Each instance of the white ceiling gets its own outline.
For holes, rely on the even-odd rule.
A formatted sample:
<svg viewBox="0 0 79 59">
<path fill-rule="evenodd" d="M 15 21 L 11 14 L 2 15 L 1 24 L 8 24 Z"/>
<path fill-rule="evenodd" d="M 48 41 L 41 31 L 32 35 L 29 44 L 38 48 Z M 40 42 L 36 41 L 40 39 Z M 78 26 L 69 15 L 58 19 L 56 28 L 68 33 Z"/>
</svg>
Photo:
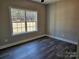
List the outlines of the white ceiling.
<svg viewBox="0 0 79 59">
<path fill-rule="evenodd" d="M 43 4 L 48 4 L 53 3 L 61 0 L 44 0 Z M 41 3 L 41 0 L 31 0 L 33 1 Z"/>
</svg>

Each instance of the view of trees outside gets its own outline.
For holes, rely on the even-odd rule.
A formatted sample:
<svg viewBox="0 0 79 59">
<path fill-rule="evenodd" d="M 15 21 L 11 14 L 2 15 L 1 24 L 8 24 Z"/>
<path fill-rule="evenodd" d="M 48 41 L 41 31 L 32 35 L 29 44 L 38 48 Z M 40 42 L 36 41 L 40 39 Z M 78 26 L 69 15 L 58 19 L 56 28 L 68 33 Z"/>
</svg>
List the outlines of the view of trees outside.
<svg viewBox="0 0 79 59">
<path fill-rule="evenodd" d="M 36 11 L 32 11 L 19 9 L 11 8 L 11 16 L 12 22 L 13 34 L 17 34 L 27 32 L 37 31 L 37 12 Z"/>
</svg>

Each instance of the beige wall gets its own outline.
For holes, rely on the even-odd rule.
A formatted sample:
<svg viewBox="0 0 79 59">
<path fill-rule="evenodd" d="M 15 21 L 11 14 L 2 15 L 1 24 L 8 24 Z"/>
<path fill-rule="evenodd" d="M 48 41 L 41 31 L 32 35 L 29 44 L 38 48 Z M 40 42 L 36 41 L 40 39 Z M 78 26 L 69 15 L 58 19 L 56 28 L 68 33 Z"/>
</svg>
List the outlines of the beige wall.
<svg viewBox="0 0 79 59">
<path fill-rule="evenodd" d="M 47 34 L 55 37 L 63 38 L 67 40 L 74 41 L 72 42 L 77 42 L 78 44 L 79 38 L 79 0 L 65 0 L 67 1 L 63 1 L 48 5 L 47 8 L 47 25 L 48 23 L 47 30 Z M 78 46 L 78 58 L 76 59 L 79 59 L 79 43 Z"/>
<path fill-rule="evenodd" d="M 39 36 L 45 34 L 45 6 L 43 5 L 32 2 L 29 2 L 25 0 L 4 0 L 0 1 L 0 46 L 1 46 L 12 43 L 27 39 L 32 37 Z M 14 7 L 18 8 L 16 7 L 20 8 L 33 10 L 37 10 L 38 12 L 38 32 L 34 32 L 26 34 L 14 36 L 11 35 L 11 26 L 10 22 L 11 20 L 9 14 L 10 16 L 9 7 Z M 8 41 L 9 42 L 5 42 L 6 38 Z"/>
<path fill-rule="evenodd" d="M 47 8 L 47 12 L 48 20 L 47 18 L 48 26 L 48 30 L 47 34 L 49 34 L 49 35 L 57 37 L 66 39 L 70 41 L 77 42 L 78 42 L 79 36 L 79 1 L 77 0 L 65 0 L 67 1 L 63 1 L 57 2 L 53 4 L 48 5 Z"/>
</svg>

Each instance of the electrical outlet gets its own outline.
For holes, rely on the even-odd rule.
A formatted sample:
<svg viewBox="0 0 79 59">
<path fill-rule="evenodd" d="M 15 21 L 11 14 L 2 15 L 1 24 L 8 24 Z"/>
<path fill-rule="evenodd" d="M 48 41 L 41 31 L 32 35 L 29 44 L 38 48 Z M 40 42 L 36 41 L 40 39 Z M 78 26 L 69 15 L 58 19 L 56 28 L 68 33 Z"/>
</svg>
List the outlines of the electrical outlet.
<svg viewBox="0 0 79 59">
<path fill-rule="evenodd" d="M 8 39 L 5 39 L 7 40 L 3 40 L 6 42 L 8 42 Z"/>
</svg>

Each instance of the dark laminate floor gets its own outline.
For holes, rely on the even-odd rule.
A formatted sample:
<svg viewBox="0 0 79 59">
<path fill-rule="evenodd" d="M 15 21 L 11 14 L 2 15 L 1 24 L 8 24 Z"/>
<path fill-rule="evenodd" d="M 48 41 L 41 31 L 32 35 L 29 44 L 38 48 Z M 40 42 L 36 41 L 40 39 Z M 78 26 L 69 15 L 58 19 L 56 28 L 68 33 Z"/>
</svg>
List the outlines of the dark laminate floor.
<svg viewBox="0 0 79 59">
<path fill-rule="evenodd" d="M 39 39 L 28 43 L 24 43 L 24 44 L 9 48 L 8 49 L 0 50 L 0 59 L 64 59 L 59 56 L 60 54 L 61 56 L 63 52 L 63 50 L 64 52 L 67 47 L 68 51 L 72 51 L 75 52 L 76 50 L 76 46 L 68 43 L 64 42 L 54 39 L 47 37 L 42 37 L 44 38 L 39 38 Z"/>
</svg>

